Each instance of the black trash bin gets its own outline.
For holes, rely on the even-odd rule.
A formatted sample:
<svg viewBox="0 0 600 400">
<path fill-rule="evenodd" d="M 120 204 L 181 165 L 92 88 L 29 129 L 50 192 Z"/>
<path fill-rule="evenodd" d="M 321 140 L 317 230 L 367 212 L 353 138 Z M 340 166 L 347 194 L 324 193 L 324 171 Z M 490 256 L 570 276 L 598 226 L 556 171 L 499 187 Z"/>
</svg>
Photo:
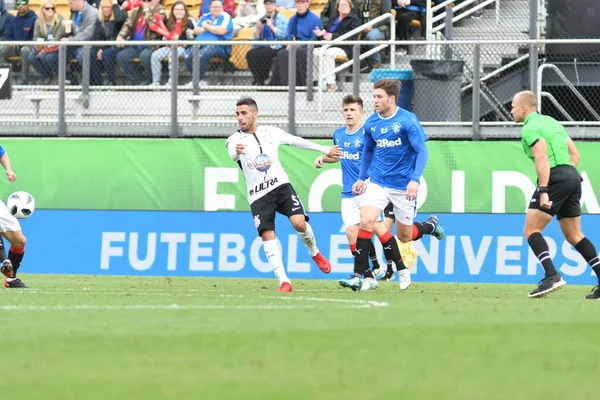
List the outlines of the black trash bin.
<svg viewBox="0 0 600 400">
<path fill-rule="evenodd" d="M 414 87 L 413 104 L 413 111 L 421 121 L 461 121 L 461 90 L 464 61 L 448 60 L 411 60 L 410 63 L 413 70 L 413 83 Z"/>
</svg>

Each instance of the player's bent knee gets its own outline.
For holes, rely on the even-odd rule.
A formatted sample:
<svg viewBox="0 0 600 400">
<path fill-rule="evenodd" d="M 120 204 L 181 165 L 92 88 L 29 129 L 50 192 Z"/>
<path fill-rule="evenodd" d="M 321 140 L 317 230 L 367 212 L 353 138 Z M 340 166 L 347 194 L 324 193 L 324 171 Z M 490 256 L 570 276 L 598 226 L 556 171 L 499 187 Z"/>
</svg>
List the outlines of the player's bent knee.
<svg viewBox="0 0 600 400">
<path fill-rule="evenodd" d="M 22 231 L 16 231 L 14 232 L 6 232 L 4 236 L 6 237 L 6 238 L 10 243 L 12 247 L 17 248 L 24 248 L 26 244 L 26 238 L 22 233 Z"/>
<path fill-rule="evenodd" d="M 305 232 L 307 228 L 306 223 L 303 219 L 302 221 L 292 221 L 292 225 L 294 229 L 298 232 Z"/>
<path fill-rule="evenodd" d="M 411 241 L 412 239 L 412 235 L 402 234 L 401 234 L 397 236 L 398 240 L 403 243 L 407 243 Z"/>
<path fill-rule="evenodd" d="M 583 235 L 584 234 L 580 232 L 578 233 L 565 235 L 565 240 L 566 238 L 567 242 L 573 246 L 577 245 L 585 236 Z"/>
</svg>

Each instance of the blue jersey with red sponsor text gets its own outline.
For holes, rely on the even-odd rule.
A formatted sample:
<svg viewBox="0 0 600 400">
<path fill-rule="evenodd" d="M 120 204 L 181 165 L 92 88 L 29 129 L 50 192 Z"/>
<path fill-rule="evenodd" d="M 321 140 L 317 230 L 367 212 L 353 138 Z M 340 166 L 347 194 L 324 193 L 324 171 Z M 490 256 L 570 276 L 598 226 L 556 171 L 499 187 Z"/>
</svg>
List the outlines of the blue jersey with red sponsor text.
<svg viewBox="0 0 600 400">
<path fill-rule="evenodd" d="M 404 109 L 397 107 L 395 111 L 390 117 L 384 117 L 376 112 L 368 118 L 364 125 L 365 137 L 365 147 L 369 148 L 374 147 L 374 154 L 369 169 L 370 181 L 383 187 L 401 190 L 405 190 L 415 169 L 417 154 L 414 147 L 427 141 L 428 139 L 416 115 Z"/>
<path fill-rule="evenodd" d="M 333 137 L 334 144 L 340 146 L 342 150 L 340 161 L 342 172 L 342 198 L 354 197 L 352 190 L 352 186 L 358 179 L 361 166 L 361 156 L 364 146 L 364 125 L 362 125 L 355 132 L 348 132 L 347 127 L 343 127 L 339 128 L 334 132 Z"/>
</svg>

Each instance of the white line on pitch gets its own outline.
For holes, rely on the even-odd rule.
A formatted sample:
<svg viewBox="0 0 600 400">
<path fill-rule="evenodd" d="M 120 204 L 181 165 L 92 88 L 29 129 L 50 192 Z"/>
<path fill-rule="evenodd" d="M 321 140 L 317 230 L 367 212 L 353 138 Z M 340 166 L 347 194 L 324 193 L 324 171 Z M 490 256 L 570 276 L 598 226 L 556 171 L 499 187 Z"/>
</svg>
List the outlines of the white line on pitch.
<svg viewBox="0 0 600 400">
<path fill-rule="evenodd" d="M 260 298 L 267 299 L 271 298 L 275 298 L 285 300 L 311 301 L 320 302 L 326 302 L 341 303 L 354 304 L 361 305 L 369 307 L 387 307 L 389 303 L 385 302 L 381 302 L 365 300 L 343 299 L 322 298 L 308 297 L 297 297 L 275 296 L 260 296 Z"/>
<path fill-rule="evenodd" d="M 258 305 L 254 306 L 250 305 L 186 305 L 173 304 L 169 305 L 56 305 L 38 306 L 16 305 L 12 306 L 8 305 L 0 306 L 0 311 L 50 311 L 54 310 L 58 311 L 79 310 L 196 310 L 229 309 L 252 309 L 256 310 L 283 309 L 298 309 L 317 308 L 313 305 L 290 306 L 280 305 Z"/>
</svg>

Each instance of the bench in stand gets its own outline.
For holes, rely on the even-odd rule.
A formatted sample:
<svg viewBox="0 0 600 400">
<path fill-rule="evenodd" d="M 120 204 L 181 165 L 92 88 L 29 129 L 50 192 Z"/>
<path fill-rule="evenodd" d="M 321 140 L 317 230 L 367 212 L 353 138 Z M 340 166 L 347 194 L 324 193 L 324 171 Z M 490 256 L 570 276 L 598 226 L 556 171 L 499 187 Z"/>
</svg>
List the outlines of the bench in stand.
<svg viewBox="0 0 600 400">
<path fill-rule="evenodd" d="M 27 95 L 26 99 L 31 101 L 34 105 L 34 115 L 35 119 L 39 119 L 40 115 L 40 105 L 43 100 L 58 100 L 59 96 L 56 94 L 38 94 L 34 95 Z M 81 106 L 85 100 L 83 96 L 75 94 L 66 94 L 65 97 L 66 100 L 76 100 Z M 79 110 L 78 114 L 81 112 Z"/>
<path fill-rule="evenodd" d="M 239 100 L 241 96 L 231 96 L 233 95 L 225 96 L 215 96 L 212 92 L 211 94 L 193 95 L 186 99 L 191 103 L 192 107 L 192 119 L 197 119 L 198 115 L 198 111 L 200 102 L 203 101 L 226 100 Z"/>
</svg>

